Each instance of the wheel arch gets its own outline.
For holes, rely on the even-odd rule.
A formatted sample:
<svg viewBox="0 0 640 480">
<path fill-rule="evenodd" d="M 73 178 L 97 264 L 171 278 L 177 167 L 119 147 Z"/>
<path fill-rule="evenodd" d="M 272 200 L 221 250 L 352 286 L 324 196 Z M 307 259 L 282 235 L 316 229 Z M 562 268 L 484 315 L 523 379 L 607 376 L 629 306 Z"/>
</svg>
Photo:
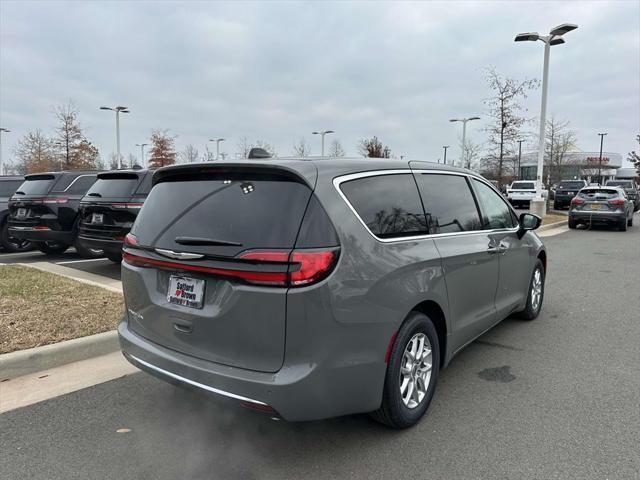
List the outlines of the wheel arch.
<svg viewBox="0 0 640 480">
<path fill-rule="evenodd" d="M 414 306 L 411 311 L 419 312 L 429 317 L 433 323 L 437 333 L 440 350 L 440 368 L 444 367 L 447 357 L 448 359 L 447 344 L 447 325 L 445 313 L 439 304 L 432 300 L 426 300 Z"/>
<path fill-rule="evenodd" d="M 547 255 L 545 250 L 543 249 L 538 253 L 537 258 L 540 259 L 543 264 L 543 267 L 546 274 L 547 268 Z"/>
</svg>

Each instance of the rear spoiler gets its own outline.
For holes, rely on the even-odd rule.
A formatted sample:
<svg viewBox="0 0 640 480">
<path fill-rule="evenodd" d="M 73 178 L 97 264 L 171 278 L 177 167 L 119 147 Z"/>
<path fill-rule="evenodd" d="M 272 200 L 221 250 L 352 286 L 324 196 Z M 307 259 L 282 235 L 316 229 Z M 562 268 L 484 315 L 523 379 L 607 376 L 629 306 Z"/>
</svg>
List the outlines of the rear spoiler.
<svg viewBox="0 0 640 480">
<path fill-rule="evenodd" d="M 139 179 L 141 174 L 142 176 L 147 172 L 143 171 L 135 171 L 137 172 L 129 171 L 116 171 L 112 172 L 107 172 L 98 174 L 96 178 L 105 180 L 120 179 Z"/>
</svg>

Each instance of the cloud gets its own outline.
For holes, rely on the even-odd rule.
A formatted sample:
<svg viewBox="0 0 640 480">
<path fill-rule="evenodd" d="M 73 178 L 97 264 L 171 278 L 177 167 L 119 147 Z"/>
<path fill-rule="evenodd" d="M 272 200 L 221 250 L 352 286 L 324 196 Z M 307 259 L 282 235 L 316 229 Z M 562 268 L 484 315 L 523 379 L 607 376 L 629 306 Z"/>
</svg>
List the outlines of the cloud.
<svg viewBox="0 0 640 480">
<path fill-rule="evenodd" d="M 13 131 L 3 138 L 4 159 L 11 157 L 15 141 L 30 129 L 50 130 L 54 125 L 51 108 L 72 98 L 80 110 L 80 120 L 105 159 L 114 149 L 114 120 L 109 113 L 97 110 L 100 105 L 127 105 L 132 112 L 121 120 L 122 154 L 139 154 L 135 144 L 147 140 L 152 128 L 168 128 L 176 137 L 179 150 L 192 143 L 203 152 L 209 138 L 221 136 L 229 139 L 222 149 L 233 154 L 239 137 L 268 140 L 284 155 L 292 152 L 292 143 L 304 135 L 318 151 L 320 142 L 310 136 L 312 130 L 332 128 L 349 154 L 355 155 L 358 139 L 376 134 L 399 155 L 430 160 L 440 158 L 443 144 L 453 145 L 451 155 L 458 156 L 459 126 L 447 122 L 452 116 L 486 115 L 482 100 L 489 95 L 481 70 L 492 63 L 503 75 L 540 78 L 542 67 L 542 44 L 515 44 L 512 37 L 520 31 L 544 31 L 563 22 L 579 23 L 580 29 L 567 35 L 567 44 L 551 49 L 549 112 L 572 122 L 583 150 L 597 150 L 597 132 L 608 131 L 605 150 L 623 153 L 637 147 L 633 141 L 640 128 L 640 5 L 636 2 L 372 2 L 20 2 L 8 0 L 0 3 L 0 123 Z M 470 127 L 468 135 L 479 144 L 485 140 L 484 119 Z M 539 90 L 525 102 L 531 116 L 539 114 Z"/>
</svg>

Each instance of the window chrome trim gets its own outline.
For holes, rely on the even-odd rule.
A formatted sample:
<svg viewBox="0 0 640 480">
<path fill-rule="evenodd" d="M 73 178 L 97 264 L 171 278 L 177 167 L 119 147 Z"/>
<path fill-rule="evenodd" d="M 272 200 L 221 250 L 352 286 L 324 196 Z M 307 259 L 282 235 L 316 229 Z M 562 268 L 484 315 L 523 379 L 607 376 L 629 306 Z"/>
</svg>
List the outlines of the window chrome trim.
<svg viewBox="0 0 640 480">
<path fill-rule="evenodd" d="M 510 229 L 496 229 L 441 233 L 389 238 L 381 238 L 375 235 L 369 228 L 360 216 L 354 207 L 340 188 L 340 185 L 345 182 L 357 179 L 378 176 L 421 173 L 433 174 L 462 176 L 468 179 L 478 179 L 495 191 L 494 187 L 484 179 L 478 176 L 464 172 L 453 171 L 434 169 L 388 169 L 386 170 L 375 170 L 351 174 L 335 177 L 333 180 L 334 187 L 345 203 L 355 216 L 359 222 L 374 239 L 382 243 L 392 243 L 449 237 L 496 233 L 516 233 L 519 229 L 519 225 Z"/>
<path fill-rule="evenodd" d="M 208 385 L 197 382 L 168 371 L 142 360 L 131 354 L 125 353 L 126 356 L 130 358 L 134 364 L 137 363 L 161 374 L 182 382 L 215 394 L 242 401 L 245 401 L 257 404 L 268 406 L 266 403 L 253 399 L 236 394 L 212 387 Z"/>
</svg>

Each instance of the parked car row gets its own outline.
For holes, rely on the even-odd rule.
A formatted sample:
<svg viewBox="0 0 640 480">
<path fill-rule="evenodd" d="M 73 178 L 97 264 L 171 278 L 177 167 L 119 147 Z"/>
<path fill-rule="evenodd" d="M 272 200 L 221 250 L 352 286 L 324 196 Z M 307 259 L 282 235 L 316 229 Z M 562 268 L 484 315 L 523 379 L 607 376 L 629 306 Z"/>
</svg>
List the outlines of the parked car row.
<svg viewBox="0 0 640 480">
<path fill-rule="evenodd" d="M 59 254 L 73 246 L 80 256 L 87 258 L 97 257 L 105 255 L 114 262 L 120 262 L 122 243 L 150 189 L 151 175 L 147 169 L 109 172 L 83 171 L 69 171 L 38 173 L 25 176 L 13 193 L 8 202 L 8 213 L 2 229 L 15 245 L 29 243 L 46 254 Z"/>
<path fill-rule="evenodd" d="M 8 222 L 9 216 L 9 206 L 8 208 L 9 199 L 24 181 L 24 177 L 20 176 L 0 176 L 0 244 L 5 252 L 12 253 L 26 251 L 33 249 L 33 245 L 28 241 L 15 238 L 9 232 L 9 226 Z"/>
</svg>

